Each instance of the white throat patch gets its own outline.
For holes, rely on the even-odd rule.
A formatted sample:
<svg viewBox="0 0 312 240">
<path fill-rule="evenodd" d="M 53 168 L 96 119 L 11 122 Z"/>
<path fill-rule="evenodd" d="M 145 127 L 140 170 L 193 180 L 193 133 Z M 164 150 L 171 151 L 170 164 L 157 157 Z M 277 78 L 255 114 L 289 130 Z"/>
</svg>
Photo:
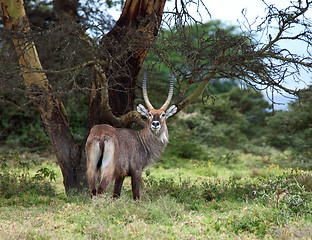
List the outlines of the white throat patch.
<svg viewBox="0 0 312 240">
<path fill-rule="evenodd" d="M 160 141 L 164 144 L 168 143 L 169 141 L 169 140 L 165 132 L 166 131 L 163 131 L 159 139 L 160 139 Z"/>
</svg>

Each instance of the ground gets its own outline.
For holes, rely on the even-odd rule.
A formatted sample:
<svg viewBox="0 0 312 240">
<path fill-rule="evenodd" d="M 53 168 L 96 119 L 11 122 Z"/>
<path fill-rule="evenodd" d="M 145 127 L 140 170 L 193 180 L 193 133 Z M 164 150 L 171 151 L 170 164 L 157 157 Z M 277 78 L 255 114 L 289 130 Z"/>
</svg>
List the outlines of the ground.
<svg viewBox="0 0 312 240">
<path fill-rule="evenodd" d="M 145 172 L 143 176 L 140 201 L 132 201 L 130 178 L 126 179 L 120 200 L 111 200 L 112 189 L 106 194 L 90 199 L 88 193 L 65 197 L 60 170 L 53 156 L 43 157 L 29 153 L 7 157 L 13 159 L 15 163 L 2 167 L 0 195 L 0 239 L 312 239 L 311 194 L 311 171 L 283 167 L 277 164 L 282 158 L 285 163 L 287 153 L 281 153 L 268 157 L 233 152 L 222 155 L 215 154 L 205 160 L 187 159 L 171 159 L 170 164 L 167 159 L 161 160 Z M 34 163 L 16 169 L 16 162 L 29 162 L 30 158 Z"/>
</svg>

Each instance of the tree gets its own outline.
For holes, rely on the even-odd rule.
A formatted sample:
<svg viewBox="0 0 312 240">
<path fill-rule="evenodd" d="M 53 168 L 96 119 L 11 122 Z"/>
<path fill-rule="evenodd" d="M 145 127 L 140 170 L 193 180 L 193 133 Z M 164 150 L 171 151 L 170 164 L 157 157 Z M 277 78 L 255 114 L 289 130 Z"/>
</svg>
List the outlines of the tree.
<svg viewBox="0 0 312 240">
<path fill-rule="evenodd" d="M 181 134 L 189 132 L 188 139 L 191 142 L 198 142 L 209 147 L 224 147 L 234 149 L 244 149 L 245 151 L 247 145 L 251 146 L 252 144 L 259 145 L 259 142 L 263 143 L 264 139 L 262 139 L 266 132 L 264 128 L 266 124 L 265 118 L 271 115 L 269 103 L 264 98 L 262 94 L 251 89 L 243 89 L 236 87 L 227 92 L 215 95 L 215 99 L 206 101 L 205 104 L 199 103 L 194 104 L 185 110 L 190 112 L 180 119 L 179 124 L 183 125 L 184 130 Z"/>
<path fill-rule="evenodd" d="M 116 126 L 127 126 L 134 121 L 141 121 L 138 112 L 129 112 L 133 107 L 135 84 L 135 80 L 148 49 L 149 44 L 153 41 L 160 23 L 165 1 L 150 2 L 142 1 L 126 1 L 122 14 L 113 29 L 102 38 L 101 45 L 107 46 L 105 51 L 119 60 L 111 64 L 106 60 L 99 61 L 95 55 L 93 60 L 76 67 L 77 70 L 87 66 L 92 66 L 95 76 L 92 83 L 88 117 L 88 130 L 93 125 L 106 122 Z M 85 164 L 84 143 L 80 147 L 74 139 L 70 131 L 67 114 L 63 103 L 58 99 L 53 91 L 46 74 L 43 70 L 34 42 L 29 38 L 30 30 L 29 23 L 24 8 L 23 1 L 0 1 L 5 25 L 12 34 L 12 39 L 16 50 L 25 85 L 30 97 L 38 109 L 43 121 L 46 131 L 50 138 L 55 149 L 56 156 L 62 171 L 65 189 L 68 194 L 72 190 L 81 190 L 86 186 L 85 175 Z M 135 34 L 135 40 L 144 43 L 140 48 L 132 47 L 133 43 L 127 39 Z M 88 45 L 93 46 L 92 40 L 85 34 L 81 32 L 80 38 Z M 121 72 L 108 80 L 105 75 L 111 75 L 112 72 Z M 108 93 L 108 84 L 113 85 Z M 69 13 L 64 15 L 70 19 Z"/>
<path fill-rule="evenodd" d="M 269 29 L 272 23 L 277 23 L 277 34 L 268 36 L 262 43 L 255 39 L 255 32 L 251 26 L 241 35 L 232 35 L 228 29 L 218 29 L 214 32 L 198 27 L 202 24 L 194 20 L 189 14 L 187 9 L 190 3 L 186 1 L 181 1 L 181 6 L 175 8 L 166 22 L 170 30 L 170 34 L 163 34 L 161 26 L 165 1 L 126 0 L 120 17 L 111 30 L 96 37 L 91 37 L 87 33 L 88 26 L 79 12 L 80 1 L 53 1 L 54 13 L 44 21 L 57 23 L 57 29 L 67 29 L 61 37 L 71 39 L 62 47 L 71 49 L 71 41 L 79 47 L 72 48 L 71 55 L 79 56 L 68 62 L 65 56 L 57 59 L 62 69 L 49 69 L 43 68 L 34 41 L 42 32 L 32 32 L 24 8 L 23 1 L 0 0 L 3 17 L 7 30 L 1 37 L 12 38 L 22 76 L 28 95 L 39 111 L 47 133 L 50 138 L 63 174 L 65 190 L 68 194 L 72 190 L 82 190 L 86 185 L 84 143 L 78 144 L 71 133 L 66 110 L 57 92 L 53 90 L 51 79 L 53 74 L 68 74 L 67 83 L 78 89 L 89 89 L 89 105 L 86 136 L 93 125 L 101 123 L 108 123 L 117 127 L 131 127 L 132 123 L 143 124 L 138 112 L 133 111 L 138 75 L 148 50 L 152 47 L 161 62 L 172 70 L 176 78 L 175 88 L 178 93 L 176 103 L 179 111 L 192 103 L 206 91 L 209 82 L 213 79 L 224 78 L 240 80 L 256 88 L 260 86 L 282 90 L 295 95 L 300 91 L 285 87 L 283 80 L 289 75 L 299 77 L 298 72 L 301 67 L 308 70 L 312 67 L 310 55 L 298 56 L 286 49 L 280 49 L 278 43 L 284 40 L 304 42 L 308 51 L 311 46 L 311 21 L 307 21 L 305 16 L 311 5 L 311 1 L 290 1 L 288 8 L 278 9 L 273 5 L 268 5 L 266 15 L 261 24 L 257 26 L 257 31 L 264 32 Z M 57 76 L 53 85 L 61 89 L 63 79 Z M 293 34 L 289 30 L 296 26 L 301 26 L 302 32 Z M 103 24 L 100 22 L 95 33 L 102 32 Z M 177 65 L 173 60 L 173 55 L 180 60 Z M 87 77 L 88 81 L 82 81 L 80 76 Z M 11 79 L 19 78 L 12 73 Z M 57 47 L 54 55 L 60 52 Z M 44 48 L 50 48 L 47 43 Z M 156 36 L 158 40 L 155 45 Z M 52 60 L 47 58 L 47 62 Z"/>
<path fill-rule="evenodd" d="M 270 111 L 271 107 L 269 103 L 264 99 L 263 95 L 259 92 L 257 92 L 250 88 L 246 89 L 242 89 L 237 87 L 228 92 L 221 95 L 220 98 L 227 99 L 228 103 L 232 109 L 236 110 L 247 118 L 248 122 L 245 127 L 245 133 L 249 138 L 256 137 L 260 137 L 264 133 L 263 129 L 266 124 L 266 117 L 271 115 Z"/>
<path fill-rule="evenodd" d="M 270 133 L 267 137 L 269 143 L 273 146 L 283 150 L 290 148 L 295 152 L 303 156 L 307 161 L 311 162 L 312 130 L 312 114 L 311 110 L 312 104 L 312 96 L 311 92 L 306 92 L 300 94 L 298 99 L 292 102 L 288 106 L 288 111 L 280 111 L 276 112 L 274 116 L 271 117 L 267 120 Z"/>
</svg>

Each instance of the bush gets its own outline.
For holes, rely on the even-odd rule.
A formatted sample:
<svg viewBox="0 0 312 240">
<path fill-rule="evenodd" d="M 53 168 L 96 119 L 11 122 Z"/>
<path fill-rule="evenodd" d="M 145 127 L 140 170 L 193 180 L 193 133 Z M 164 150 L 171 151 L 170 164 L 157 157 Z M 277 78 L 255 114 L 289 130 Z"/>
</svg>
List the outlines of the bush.
<svg viewBox="0 0 312 240">
<path fill-rule="evenodd" d="M 189 132 L 189 139 L 187 140 L 211 147 L 224 147 L 232 149 L 239 149 L 246 148 L 245 145 L 251 143 L 251 140 L 260 139 L 266 134 L 265 125 L 265 117 L 270 115 L 269 110 L 269 104 L 264 100 L 262 95 L 250 89 L 233 88 L 229 92 L 217 95 L 218 99 L 215 101 L 208 101 L 204 104 L 200 103 L 193 104 L 187 108 L 179 115 L 178 124 L 183 126 L 184 130 Z M 260 142 L 264 142 L 263 138 Z M 175 134 L 176 130 L 172 133 Z"/>
<path fill-rule="evenodd" d="M 303 214 L 311 214 L 312 205 L 311 198 L 312 193 L 311 190 L 311 183 L 312 175 L 306 173 L 302 171 L 298 170 L 289 169 L 281 174 L 270 178 L 265 181 L 265 187 L 260 194 L 263 196 L 274 196 L 275 206 L 283 209 L 287 211 L 296 215 Z"/>
<path fill-rule="evenodd" d="M 13 147 L 32 152 L 39 152 L 51 148 L 51 142 L 45 131 L 45 129 L 40 116 L 35 106 L 31 104 L 18 108 L 12 105 L 0 103 L 0 143 Z M 69 118 L 71 131 L 74 137 L 78 142 L 82 142 L 84 138 L 87 114 L 87 110 L 88 98 L 86 94 L 80 94 L 76 93 L 76 95 L 66 95 L 64 101 Z M 22 105 L 25 99 L 16 100 L 17 104 Z"/>
<path fill-rule="evenodd" d="M 35 202 L 38 200 L 38 196 L 46 196 L 51 197 L 55 196 L 55 188 L 52 186 L 51 181 L 55 181 L 56 177 L 56 173 L 52 170 L 46 167 L 42 167 L 36 172 L 34 176 L 30 173 L 30 167 L 34 164 L 24 160 L 20 157 L 18 153 L 10 153 L 6 155 L 0 155 L 0 165 L 1 169 L 0 176 L 0 198 L 14 201 L 7 201 L 13 205 L 15 200 L 19 201 L 23 201 L 23 203 L 27 204 L 30 202 Z"/>
<path fill-rule="evenodd" d="M 194 142 L 189 140 L 183 140 L 175 138 L 173 138 L 170 144 L 169 150 L 172 156 L 175 156 L 180 158 L 189 159 L 199 159 L 203 156 L 204 152 L 202 148 L 199 143 Z"/>
<path fill-rule="evenodd" d="M 32 152 L 45 150 L 50 145 L 50 141 L 44 130 L 44 128 L 40 117 L 38 113 L 33 105 L 29 105 L 22 109 L 18 109 L 10 105 L 5 106 L 4 104 L 0 104 L 0 112 L 1 116 L 0 123 L 0 142 L 11 147 L 19 147 L 24 150 L 32 151 Z"/>
<path fill-rule="evenodd" d="M 217 200 L 227 200 L 232 199 L 230 200 L 240 201 L 252 199 L 252 201 L 255 197 L 255 191 L 260 187 L 260 182 L 249 180 L 240 180 L 232 178 L 228 180 L 219 180 L 203 182 L 202 184 L 203 192 L 203 197 L 208 201 Z"/>
<path fill-rule="evenodd" d="M 221 201 L 229 200 L 240 201 L 256 201 L 265 204 L 271 203 L 274 208 L 281 209 L 285 216 L 298 216 L 299 214 L 306 215 L 311 214 L 312 204 L 311 196 L 312 184 L 311 186 L 312 175 L 298 170 L 291 169 L 274 176 L 269 176 L 265 179 L 237 179 L 231 178 L 228 180 L 218 180 L 202 182 L 202 189 L 203 198 L 209 201 L 214 201 L 212 200 Z"/>
<path fill-rule="evenodd" d="M 197 182 L 193 182 L 189 179 L 185 179 L 179 178 L 178 182 L 171 178 L 163 178 L 159 180 L 154 179 L 152 176 L 142 179 L 144 189 L 148 195 L 152 196 L 167 195 L 167 194 L 175 198 L 178 202 L 183 204 L 189 209 L 193 210 L 197 210 L 198 206 L 200 206 L 204 200 L 201 196 L 201 189 Z"/>
<path fill-rule="evenodd" d="M 282 150 L 289 149 L 291 150 L 311 167 L 312 145 L 312 133 L 311 120 L 312 116 L 311 112 L 312 102 L 312 96 L 311 92 L 303 92 L 299 97 L 299 99 L 289 104 L 289 111 L 279 111 L 275 113 L 275 115 L 267 119 L 268 127 L 269 129 L 267 137 L 267 141 L 269 144 Z"/>
<path fill-rule="evenodd" d="M 193 132 L 187 129 L 185 125 L 185 123 L 178 121 L 174 122 L 169 122 L 168 126 L 170 130 L 170 142 L 164 153 L 162 157 L 162 159 L 169 159 L 175 158 L 184 159 L 201 159 L 205 158 L 206 153 L 200 143 L 193 140 L 192 137 Z M 168 160 L 168 163 L 173 161 Z"/>
</svg>

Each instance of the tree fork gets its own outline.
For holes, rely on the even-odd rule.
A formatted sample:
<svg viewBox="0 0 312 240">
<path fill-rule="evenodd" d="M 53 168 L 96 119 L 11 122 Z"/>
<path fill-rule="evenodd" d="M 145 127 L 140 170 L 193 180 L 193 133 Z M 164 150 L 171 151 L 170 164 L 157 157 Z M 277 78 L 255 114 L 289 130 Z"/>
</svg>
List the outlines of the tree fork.
<svg viewBox="0 0 312 240">
<path fill-rule="evenodd" d="M 102 72 L 107 76 L 108 80 L 109 89 L 108 93 L 110 110 L 113 115 L 121 119 L 129 119 L 121 117 L 125 114 L 133 110 L 134 106 L 135 93 L 137 77 L 149 48 L 150 44 L 152 44 L 158 31 L 162 16 L 165 3 L 165 0 L 157 1 L 135 0 L 127 0 L 124 6 L 121 16 L 112 30 L 105 35 L 101 41 L 101 45 L 105 47 L 112 57 L 116 64 L 112 64 L 109 69 L 107 66 L 102 67 Z M 88 119 L 88 129 L 95 124 L 106 123 L 116 126 L 110 119 L 109 115 L 105 113 L 102 99 L 103 95 L 99 90 L 96 94 L 94 90 L 90 100 Z M 101 80 L 98 76 L 92 86 L 93 90 L 97 86 L 101 86 Z M 120 58 L 121 52 L 114 48 L 119 45 L 121 49 L 126 49 L 122 54 L 125 57 L 120 60 L 115 60 Z M 140 42 L 140 47 L 133 47 L 134 41 L 132 40 L 133 35 L 139 38 L 134 40 Z M 115 75 L 122 70 L 128 73 L 120 76 Z M 124 122 L 120 126 L 126 127 Z"/>
</svg>

